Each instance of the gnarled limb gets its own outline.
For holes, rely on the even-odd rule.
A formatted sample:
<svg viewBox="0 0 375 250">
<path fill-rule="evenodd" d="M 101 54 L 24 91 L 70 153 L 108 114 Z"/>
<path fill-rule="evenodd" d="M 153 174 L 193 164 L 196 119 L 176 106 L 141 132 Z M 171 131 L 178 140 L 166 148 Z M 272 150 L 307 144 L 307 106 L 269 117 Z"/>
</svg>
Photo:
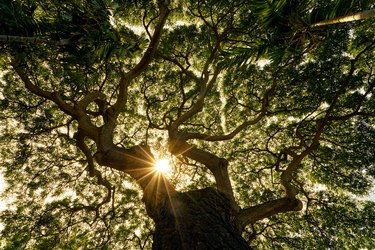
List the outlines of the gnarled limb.
<svg viewBox="0 0 375 250">
<path fill-rule="evenodd" d="M 191 133 L 187 132 L 182 134 L 181 137 L 182 139 L 187 140 L 194 139 L 198 139 L 208 141 L 222 141 L 229 140 L 235 137 L 235 136 L 246 128 L 257 123 L 258 122 L 264 117 L 265 113 L 261 112 L 255 119 L 243 122 L 243 123 L 231 132 L 227 134 L 219 135 L 211 135 L 199 133 Z"/>
<path fill-rule="evenodd" d="M 207 94 L 212 88 L 221 70 L 220 68 L 216 68 L 211 79 L 207 78 L 209 77 L 204 77 L 206 78 L 200 80 L 200 90 L 199 95 L 197 100 L 194 104 L 191 109 L 176 119 L 171 125 L 169 131 L 171 137 L 176 137 L 177 135 L 178 128 L 181 124 L 189 119 L 201 111 L 202 111 L 204 103 L 204 100 Z"/>
<path fill-rule="evenodd" d="M 203 150 L 195 147 L 180 139 L 171 139 L 169 143 L 169 150 L 172 154 L 177 156 L 182 155 L 198 162 L 204 165 L 211 171 L 215 178 L 217 187 L 218 190 L 226 194 L 233 204 L 235 206 L 234 196 L 232 187 L 229 176 L 228 169 L 228 161 L 213 154 Z"/>
<path fill-rule="evenodd" d="M 126 173 L 133 177 L 141 187 L 144 193 L 144 199 L 150 206 L 156 207 L 163 204 L 167 201 L 168 197 L 176 192 L 174 188 L 165 177 L 155 171 L 154 166 L 154 158 L 149 147 L 146 145 L 140 145 L 127 149 L 121 148 L 117 146 L 113 146 L 112 148 L 105 151 L 98 151 L 94 156 L 95 160 L 100 164 Z"/>
<path fill-rule="evenodd" d="M 106 203 L 110 202 L 113 188 L 110 182 L 102 176 L 101 172 L 96 169 L 94 165 L 94 160 L 89 149 L 84 141 L 84 135 L 81 133 L 77 132 L 74 137 L 76 140 L 76 144 L 79 149 L 83 152 L 87 160 L 88 166 L 87 170 L 89 174 L 90 177 L 96 177 L 97 179 L 98 184 L 104 186 L 107 190 L 107 196 L 97 205 L 97 209 L 96 210 L 102 205 Z"/>
<path fill-rule="evenodd" d="M 262 219 L 267 218 L 273 215 L 290 211 L 300 211 L 302 208 L 302 202 L 297 199 L 292 200 L 286 197 L 270 201 L 254 206 L 243 209 L 237 214 L 235 220 L 239 228 L 239 229 L 243 229 L 246 225 L 253 224 L 258 221 Z"/>
<path fill-rule="evenodd" d="M 81 112 L 86 112 L 86 109 L 88 105 L 92 102 L 96 101 L 97 100 L 105 100 L 106 98 L 106 96 L 102 93 L 99 91 L 92 91 L 87 94 L 79 101 L 75 107 L 77 109 Z"/>
<path fill-rule="evenodd" d="M 273 94 L 276 88 L 277 84 L 276 76 L 274 76 L 274 79 L 272 84 L 270 88 L 266 90 L 262 99 L 261 100 L 262 105 L 260 110 L 256 117 L 254 119 L 250 120 L 244 122 L 236 128 L 231 132 L 227 134 L 219 135 L 211 135 L 199 133 L 192 133 L 186 132 L 181 134 L 181 138 L 184 140 L 194 139 L 198 139 L 208 141 L 220 141 L 229 140 L 233 138 L 239 133 L 248 127 L 257 123 L 267 114 L 267 112 L 269 105 L 269 100 Z"/>
<path fill-rule="evenodd" d="M 165 60 L 170 62 L 176 65 L 177 67 L 181 69 L 181 70 L 184 74 L 192 79 L 197 82 L 200 82 L 200 78 L 192 71 L 187 68 L 186 68 L 176 59 L 171 57 L 164 54 L 160 51 L 157 51 L 156 54 Z"/>
<path fill-rule="evenodd" d="M 160 14 L 159 18 L 149 45 L 143 56 L 136 66 L 127 73 L 123 73 L 119 85 L 119 94 L 116 103 L 111 107 L 107 113 L 110 117 L 109 121 L 115 121 L 120 113 L 125 104 L 127 100 L 127 90 L 129 85 L 131 81 L 143 72 L 150 63 L 154 56 L 158 47 L 163 29 L 169 13 L 169 9 L 164 4 L 159 4 Z M 114 126 L 114 123 L 111 124 Z"/>
<path fill-rule="evenodd" d="M 317 128 L 315 133 L 309 146 L 305 146 L 305 149 L 300 153 L 293 152 L 292 147 L 283 150 L 293 157 L 293 159 L 285 170 L 282 171 L 281 178 L 281 184 L 289 199 L 296 199 L 297 190 L 291 183 L 292 179 L 293 179 L 292 175 L 297 169 L 304 158 L 319 147 L 319 142 L 322 135 L 327 125 L 333 120 L 346 120 L 359 113 L 360 108 L 366 96 L 371 92 L 374 87 L 374 82 L 371 83 L 369 88 L 359 102 L 354 112 L 350 114 L 337 117 L 333 117 L 331 114 L 336 107 L 338 101 L 341 96 L 344 95 L 352 77 L 356 69 L 356 63 L 363 54 L 368 50 L 374 46 L 375 42 L 374 41 L 355 56 L 351 61 L 349 72 L 336 92 L 334 97 L 326 111 L 325 116 L 321 119 L 317 120 Z M 297 129 L 296 132 L 302 143 L 303 137 Z"/>
<path fill-rule="evenodd" d="M 40 88 L 31 81 L 26 71 L 27 63 L 22 59 L 18 57 L 13 57 L 15 58 L 12 58 L 11 64 L 14 69 L 18 75 L 21 79 L 27 89 L 38 96 L 39 96 L 52 101 L 58 105 L 60 109 L 69 115 L 70 115 L 76 118 L 77 114 L 72 105 L 70 105 L 63 100 L 59 94 L 54 92 L 46 91 Z"/>
<path fill-rule="evenodd" d="M 20 58 L 12 58 L 12 65 L 14 69 L 18 75 L 21 79 L 27 89 L 38 96 L 42 97 L 53 102 L 64 112 L 72 117 L 78 121 L 80 128 L 86 133 L 84 134 L 88 136 L 92 139 L 95 139 L 99 131 L 97 127 L 92 124 L 88 116 L 84 111 L 84 108 L 90 103 L 92 98 L 98 94 L 97 92 L 90 93 L 81 100 L 78 105 L 74 106 L 66 102 L 59 93 L 44 90 L 33 83 L 30 79 L 26 71 L 27 64 Z M 103 98 L 100 94 L 97 98 Z M 81 109 L 82 105 L 84 107 Z"/>
</svg>

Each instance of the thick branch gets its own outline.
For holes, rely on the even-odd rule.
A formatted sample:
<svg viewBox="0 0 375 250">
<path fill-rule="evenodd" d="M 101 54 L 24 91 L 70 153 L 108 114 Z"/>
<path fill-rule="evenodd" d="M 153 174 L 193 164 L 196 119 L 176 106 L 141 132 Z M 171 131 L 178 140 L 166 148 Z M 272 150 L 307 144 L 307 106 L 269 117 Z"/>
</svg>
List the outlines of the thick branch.
<svg viewBox="0 0 375 250">
<path fill-rule="evenodd" d="M 154 158 L 148 146 L 142 145 L 126 149 L 115 146 L 106 151 L 98 151 L 94 156 L 97 162 L 101 165 L 107 166 L 126 173 L 133 177 L 141 187 L 144 193 L 144 198 L 147 202 L 147 203 L 157 207 L 168 199 L 168 195 L 172 195 L 175 191 L 174 187 L 160 174 L 154 170 Z"/>
<path fill-rule="evenodd" d="M 78 132 L 77 132 L 74 137 L 75 137 L 77 146 L 83 152 L 86 157 L 88 163 L 88 167 L 87 170 L 89 174 L 90 177 L 96 177 L 97 179 L 98 184 L 104 186 L 107 190 L 107 196 L 99 203 L 97 207 L 99 207 L 104 204 L 109 202 L 111 198 L 112 192 L 112 186 L 110 182 L 102 176 L 101 172 L 96 169 L 94 165 L 94 160 L 89 149 L 85 143 L 84 140 L 84 136 Z"/>
<path fill-rule="evenodd" d="M 191 133 L 187 132 L 181 134 L 181 137 L 185 140 L 195 139 L 199 139 L 207 141 L 220 141 L 229 140 L 233 138 L 239 133 L 248 127 L 257 123 L 265 116 L 266 112 L 264 111 L 259 114 L 255 119 L 247 121 L 244 122 L 231 132 L 227 134 L 219 135 L 210 135 L 199 133 Z"/>
<path fill-rule="evenodd" d="M 207 94 L 212 88 L 221 70 L 220 68 L 216 68 L 214 73 L 211 79 L 208 82 L 208 78 L 202 79 L 200 81 L 201 89 L 200 87 L 200 92 L 198 98 L 198 99 L 194 104 L 191 109 L 176 119 L 171 125 L 169 132 L 171 137 L 175 137 L 176 136 L 179 125 L 186 121 L 201 111 L 202 111 L 204 103 L 204 100 Z"/>
<path fill-rule="evenodd" d="M 13 58 L 11 63 L 14 69 L 21 79 L 27 89 L 31 92 L 38 96 L 42 97 L 51 101 L 55 103 L 62 111 L 78 121 L 80 129 L 81 129 L 86 133 L 84 134 L 88 136 L 92 139 L 97 140 L 97 136 L 99 131 L 97 127 L 93 125 L 88 116 L 85 110 L 88 104 L 96 99 L 103 99 L 106 97 L 98 91 L 96 91 L 89 93 L 80 100 L 76 106 L 71 105 L 64 100 L 60 94 L 56 92 L 52 92 L 44 90 L 33 83 L 30 79 L 26 71 L 27 65 L 22 59 L 18 58 Z"/>
<path fill-rule="evenodd" d="M 106 96 L 102 93 L 99 91 L 92 91 L 94 92 L 90 92 L 83 97 L 77 104 L 76 107 L 79 111 L 84 112 L 86 112 L 86 109 L 88 105 L 96 100 L 105 100 L 106 98 Z"/>
<path fill-rule="evenodd" d="M 351 66 L 348 74 L 343 81 L 336 93 L 328 108 L 324 117 L 319 121 L 317 129 L 310 145 L 305 148 L 300 154 L 294 154 L 293 159 L 286 169 L 285 169 L 281 175 L 281 184 L 286 193 L 288 198 L 294 199 L 297 194 L 297 189 L 291 185 L 292 177 L 293 172 L 297 169 L 304 158 L 319 147 L 319 143 L 321 136 L 324 131 L 325 127 L 328 125 L 330 120 L 333 120 L 331 114 L 336 107 L 336 105 L 339 99 L 345 92 L 356 69 L 355 64 L 364 53 L 372 47 L 375 43 L 375 41 L 368 46 L 359 53 L 357 55 L 351 62 Z M 369 92 L 374 87 L 370 86 Z M 344 118 L 349 118 L 352 116 L 348 116 Z M 338 120 L 337 116 L 335 119 Z"/>
<path fill-rule="evenodd" d="M 68 114 L 72 116 L 76 116 L 76 113 L 73 107 L 65 102 L 61 97 L 61 96 L 54 92 L 52 92 L 46 91 L 40 88 L 33 83 L 31 81 L 25 69 L 26 65 L 20 58 L 13 58 L 11 63 L 14 69 L 23 82 L 26 88 L 31 92 L 41 97 L 45 98 L 54 102 L 58 105 L 61 110 Z"/>
<path fill-rule="evenodd" d="M 177 59 L 170 57 L 162 53 L 160 52 L 162 51 L 157 51 L 156 54 L 165 60 L 170 62 L 174 64 L 179 68 L 180 68 L 183 73 L 187 76 L 194 80 L 194 81 L 199 82 L 201 81 L 199 77 L 195 75 L 195 73 L 190 70 L 189 70 L 182 65 Z"/>
<path fill-rule="evenodd" d="M 234 204 L 234 196 L 232 187 L 229 176 L 228 169 L 228 161 L 215 155 L 191 145 L 186 142 L 179 139 L 170 140 L 169 145 L 169 151 L 173 154 L 177 156 L 182 155 L 198 162 L 206 166 L 213 174 L 215 178 L 218 191 L 219 190 L 226 194 L 231 200 Z"/>
<path fill-rule="evenodd" d="M 159 19 L 149 45 L 145 53 L 137 65 L 133 69 L 126 73 L 121 72 L 121 78 L 119 84 L 119 93 L 116 101 L 114 105 L 106 110 L 104 116 L 104 120 L 105 124 L 100 128 L 100 134 L 98 139 L 97 144 L 99 151 L 111 151 L 114 146 L 113 143 L 113 133 L 116 123 L 117 118 L 121 112 L 127 101 L 128 93 L 128 88 L 132 80 L 135 78 L 145 70 L 153 58 L 157 49 L 160 40 L 164 25 L 166 21 L 169 11 L 167 7 L 160 4 L 160 12 Z"/>
<path fill-rule="evenodd" d="M 326 20 L 320 21 L 311 25 L 310 27 L 313 28 L 321 26 L 331 25 L 334 24 L 348 22 L 359 20 L 362 20 L 375 17 L 375 9 L 370 9 L 372 10 L 368 10 L 360 12 L 355 13 L 351 15 L 344 16 L 335 18 L 330 20 Z"/>
<path fill-rule="evenodd" d="M 131 70 L 127 73 L 123 73 L 119 85 L 119 93 L 118 98 L 115 104 L 111 108 L 108 113 L 111 118 L 112 124 L 114 127 L 114 123 L 126 102 L 127 98 L 127 89 L 131 81 L 139 75 L 145 70 L 152 60 L 154 56 L 160 41 L 161 36 L 169 11 L 167 7 L 161 4 L 160 9 L 160 16 L 149 45 L 143 56 L 136 66 Z"/>
<path fill-rule="evenodd" d="M 262 219 L 267 218 L 273 215 L 290 211 L 300 211 L 302 208 L 302 202 L 299 200 L 291 200 L 287 198 L 283 198 L 270 201 L 251 207 L 241 210 L 236 217 L 235 220 L 239 228 L 242 229 L 247 225 L 252 224 Z"/>
<path fill-rule="evenodd" d="M 375 87 L 375 78 L 370 84 L 370 85 L 367 91 L 365 92 L 360 100 L 357 105 L 354 111 L 348 114 L 339 116 L 331 116 L 327 119 L 330 121 L 342 121 L 347 120 L 355 116 L 375 116 L 375 111 L 371 112 L 364 112 L 360 111 L 364 101 L 365 101 L 366 97 L 372 94 L 373 90 Z"/>
<path fill-rule="evenodd" d="M 262 102 L 262 106 L 258 114 L 254 119 L 250 120 L 244 122 L 236 128 L 231 132 L 227 134 L 221 135 L 210 135 L 199 133 L 190 133 L 186 132 L 181 134 L 181 138 L 184 140 L 195 139 L 199 139 L 207 141 L 220 141 L 229 140 L 233 138 L 239 133 L 248 127 L 257 123 L 266 115 L 269 104 L 269 100 L 272 95 L 274 92 L 277 85 L 276 75 L 273 81 L 273 83 L 270 88 L 266 91 L 261 101 Z"/>
</svg>

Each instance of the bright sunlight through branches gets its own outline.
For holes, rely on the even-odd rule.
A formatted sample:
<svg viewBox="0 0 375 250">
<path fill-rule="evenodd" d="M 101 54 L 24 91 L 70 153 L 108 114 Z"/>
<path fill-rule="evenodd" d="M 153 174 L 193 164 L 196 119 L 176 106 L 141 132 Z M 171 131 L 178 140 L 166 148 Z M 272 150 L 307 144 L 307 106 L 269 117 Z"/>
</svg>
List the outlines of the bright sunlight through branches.
<svg viewBox="0 0 375 250">
<path fill-rule="evenodd" d="M 169 163 L 169 160 L 167 159 L 160 159 L 155 162 L 155 169 L 157 172 L 165 174 L 171 171 L 171 167 Z"/>
</svg>

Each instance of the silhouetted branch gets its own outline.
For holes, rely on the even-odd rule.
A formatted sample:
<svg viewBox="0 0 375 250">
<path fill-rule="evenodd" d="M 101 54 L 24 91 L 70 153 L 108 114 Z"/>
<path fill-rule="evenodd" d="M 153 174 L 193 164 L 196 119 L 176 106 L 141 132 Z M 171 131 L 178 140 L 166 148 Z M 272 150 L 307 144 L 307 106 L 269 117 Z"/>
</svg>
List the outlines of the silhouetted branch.
<svg viewBox="0 0 375 250">
<path fill-rule="evenodd" d="M 254 206 L 246 208 L 240 211 L 236 216 L 235 220 L 239 228 L 242 229 L 247 225 L 252 224 L 262 219 L 267 218 L 273 215 L 290 211 L 300 211 L 302 208 L 302 202 L 296 199 L 292 200 L 286 197 L 284 198 L 278 199 L 270 201 Z"/>
</svg>

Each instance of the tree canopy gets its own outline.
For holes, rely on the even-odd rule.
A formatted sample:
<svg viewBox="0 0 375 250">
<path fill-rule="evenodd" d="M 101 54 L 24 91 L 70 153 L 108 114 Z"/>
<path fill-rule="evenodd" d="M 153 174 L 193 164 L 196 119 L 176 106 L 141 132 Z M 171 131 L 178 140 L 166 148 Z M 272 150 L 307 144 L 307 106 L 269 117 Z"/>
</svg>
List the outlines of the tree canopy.
<svg viewBox="0 0 375 250">
<path fill-rule="evenodd" d="M 160 248 L 166 241 L 177 242 L 189 249 L 235 249 L 236 244 L 262 249 L 375 249 L 375 204 L 368 196 L 374 186 L 375 170 L 375 23 L 373 18 L 323 26 L 322 21 L 375 9 L 373 1 L 316 0 L 304 1 L 280 1 L 274 0 L 192 1 L 54 0 L 3 0 L 0 4 L 0 111 L 0 170 L 8 184 L 1 197 L 8 202 L 7 208 L 0 212 L 0 249 L 141 249 Z M 211 233 L 199 234 L 209 228 L 227 234 L 239 233 L 228 241 L 209 241 Z M 172 170 L 163 174 L 154 170 L 156 159 L 168 159 Z M 192 231 L 197 243 L 188 243 L 184 231 Z M 210 247 L 203 248 L 199 241 L 206 241 Z M 210 222 L 200 227 L 199 220 Z"/>
</svg>

